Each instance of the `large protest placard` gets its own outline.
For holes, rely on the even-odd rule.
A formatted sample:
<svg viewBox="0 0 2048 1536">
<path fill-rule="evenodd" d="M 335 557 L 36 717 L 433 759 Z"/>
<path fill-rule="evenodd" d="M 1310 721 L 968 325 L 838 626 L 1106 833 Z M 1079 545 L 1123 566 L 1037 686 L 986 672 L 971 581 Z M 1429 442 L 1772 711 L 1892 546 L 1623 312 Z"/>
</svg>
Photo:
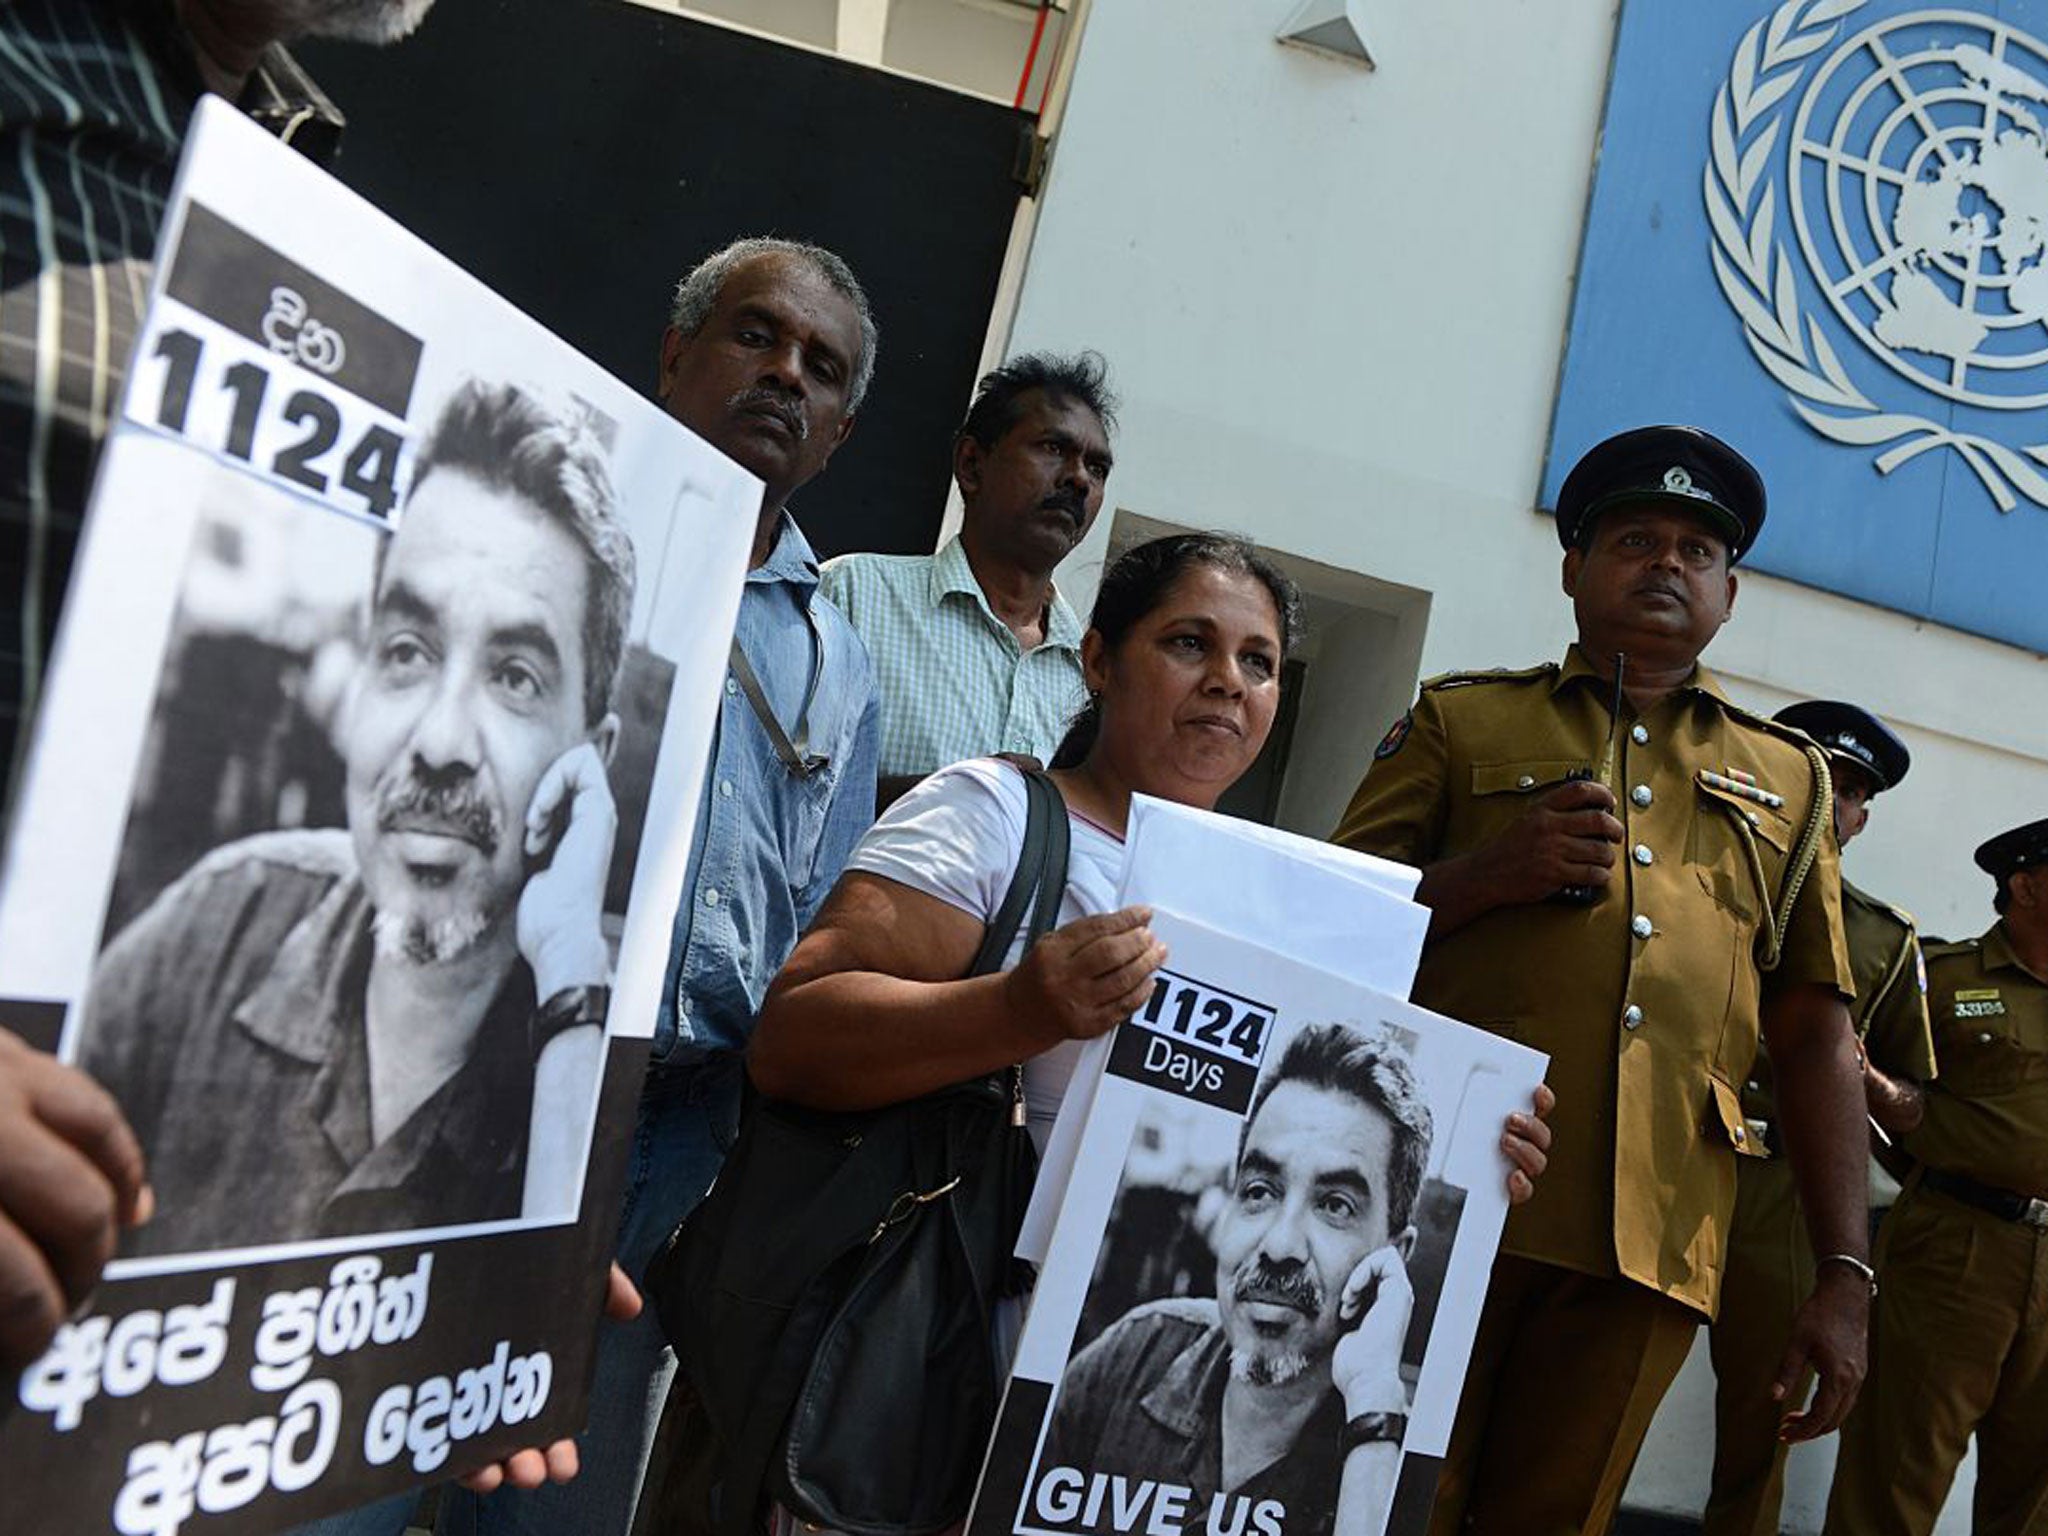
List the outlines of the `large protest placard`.
<svg viewBox="0 0 2048 1536">
<path fill-rule="evenodd" d="M 103 461 L 0 878 L 0 1024 L 89 1069 L 119 1098 L 148 1155 L 156 1217 L 127 1236 L 94 1298 L 0 1404 L 1 1531 L 268 1532 L 576 1431 L 582 1425 L 634 1103 L 645 1066 L 760 490 L 751 476 L 238 114 L 212 99 L 201 105 L 158 249 L 151 301 Z"/>
<path fill-rule="evenodd" d="M 969 1524 L 970 1536 L 1361 1536 L 1423 1531 L 1505 1213 L 1508 1165 L 1498 1143 L 1505 1114 L 1528 1105 L 1547 1062 L 1542 1055 L 1281 954 L 1242 929 L 1227 934 L 1156 905 L 1152 928 L 1171 950 L 1149 1002 L 1115 1032 L 1091 1100 Z"/>
<path fill-rule="evenodd" d="M 1118 904 L 1169 908 L 1219 931 L 1254 935 L 1273 953 L 1318 967 L 1375 991 L 1405 997 L 1415 976 L 1429 921 L 1429 911 L 1411 901 L 1420 873 L 1411 867 L 1266 826 L 1144 795 L 1133 796 L 1126 832 L 1126 859 L 1118 889 Z M 1079 1055 L 1043 1158 L 1017 1245 L 1020 1258 L 1043 1264 L 1096 1090 L 1115 1039 L 1102 1035 L 1086 1043 Z"/>
</svg>

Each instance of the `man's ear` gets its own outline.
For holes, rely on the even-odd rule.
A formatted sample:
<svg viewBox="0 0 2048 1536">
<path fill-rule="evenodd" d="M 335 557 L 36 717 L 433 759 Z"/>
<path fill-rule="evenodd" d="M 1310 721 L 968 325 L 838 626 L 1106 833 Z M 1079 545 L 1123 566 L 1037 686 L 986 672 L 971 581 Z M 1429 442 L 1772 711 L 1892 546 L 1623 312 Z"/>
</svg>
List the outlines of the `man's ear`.
<svg viewBox="0 0 2048 1536">
<path fill-rule="evenodd" d="M 1099 693 L 1107 686 L 1109 670 L 1109 647 L 1100 632 L 1092 627 L 1084 633 L 1081 645 L 1081 656 L 1085 685 L 1090 693 Z"/>
<path fill-rule="evenodd" d="M 621 728 L 621 721 L 616 712 L 608 712 L 590 734 L 590 739 L 607 769 L 612 765 L 617 747 Z"/>
<path fill-rule="evenodd" d="M 956 439 L 953 456 L 953 475 L 964 499 L 971 499 L 980 489 L 986 452 L 982 444 L 969 434 L 963 433 Z"/>
<path fill-rule="evenodd" d="M 1723 619 L 1723 625 L 1732 615 L 1740 582 L 1735 572 L 1731 568 L 1727 577 L 1727 596 Z"/>
<path fill-rule="evenodd" d="M 1584 562 L 1584 552 L 1575 545 L 1564 552 L 1561 569 L 1561 584 L 1563 592 L 1569 597 L 1575 597 L 1576 584 Z"/>
<path fill-rule="evenodd" d="M 671 324 L 664 331 L 661 344 L 659 363 L 657 397 L 665 402 L 673 390 L 680 367 L 681 354 L 688 340 Z"/>
<path fill-rule="evenodd" d="M 1412 1260 L 1418 1239 L 1418 1232 L 1414 1225 L 1410 1224 L 1395 1238 L 1391 1244 L 1399 1254 L 1405 1266 Z"/>
</svg>

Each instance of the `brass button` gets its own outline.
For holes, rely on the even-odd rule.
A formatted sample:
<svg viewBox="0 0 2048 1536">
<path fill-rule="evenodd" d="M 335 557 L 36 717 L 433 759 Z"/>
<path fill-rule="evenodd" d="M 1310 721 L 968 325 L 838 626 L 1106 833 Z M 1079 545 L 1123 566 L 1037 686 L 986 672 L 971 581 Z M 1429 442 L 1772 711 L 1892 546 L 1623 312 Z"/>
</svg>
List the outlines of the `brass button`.
<svg viewBox="0 0 2048 1536">
<path fill-rule="evenodd" d="M 1631 799 L 1636 806 L 1647 808 L 1652 804 L 1654 797 L 1651 788 L 1646 784 L 1639 784 L 1631 791 Z"/>
<path fill-rule="evenodd" d="M 1646 726 L 1638 722 L 1631 730 L 1631 738 L 1637 745 L 1647 745 L 1651 738 Z"/>
<path fill-rule="evenodd" d="M 1641 866 L 1650 866 L 1653 862 L 1654 856 L 1651 849 L 1646 845 L 1638 843 L 1633 850 L 1633 857 L 1636 863 Z"/>
<path fill-rule="evenodd" d="M 1639 1027 L 1643 1020 L 1643 1013 L 1639 1006 L 1631 1004 L 1624 1010 L 1622 1021 L 1625 1028 L 1631 1031 Z"/>
<path fill-rule="evenodd" d="M 1631 930 L 1635 937 L 1645 940 L 1651 936 L 1654 930 L 1654 926 L 1651 919 L 1647 915 L 1639 914 L 1632 919 Z"/>
<path fill-rule="evenodd" d="M 1534 785 L 1536 779 L 1531 775 L 1525 774 L 1518 777 L 1517 782 L 1517 787 L 1521 789 L 1528 789 Z"/>
</svg>

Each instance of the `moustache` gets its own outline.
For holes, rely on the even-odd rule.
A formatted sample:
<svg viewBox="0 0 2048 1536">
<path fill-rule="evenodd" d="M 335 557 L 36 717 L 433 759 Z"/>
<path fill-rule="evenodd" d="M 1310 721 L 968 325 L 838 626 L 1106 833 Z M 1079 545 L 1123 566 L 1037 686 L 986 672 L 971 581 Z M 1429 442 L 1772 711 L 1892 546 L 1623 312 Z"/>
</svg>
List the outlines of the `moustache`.
<svg viewBox="0 0 2048 1536">
<path fill-rule="evenodd" d="M 465 778 L 453 783 L 430 783 L 413 774 L 387 784 L 380 792 L 376 809 L 378 829 L 383 832 L 412 831 L 455 837 L 472 843 L 488 859 L 495 856 L 502 838 L 496 806 L 478 793 L 474 779 Z"/>
<path fill-rule="evenodd" d="M 767 385 L 757 385 L 736 393 L 727 402 L 729 408 L 736 411 L 770 415 L 781 421 L 798 442 L 806 441 L 809 434 L 809 422 L 796 399 Z"/>
<path fill-rule="evenodd" d="M 1054 490 L 1041 500 L 1041 509 L 1063 511 L 1078 528 L 1084 517 L 1086 506 L 1084 494 L 1069 486 L 1064 486 Z"/>
<path fill-rule="evenodd" d="M 1323 1288 L 1313 1274 L 1304 1265 L 1292 1264 L 1284 1267 L 1272 1264 L 1264 1254 L 1256 1254 L 1239 1268 L 1233 1279 L 1233 1296 L 1240 1303 L 1261 1302 L 1291 1307 L 1311 1317 L 1321 1314 L 1325 1299 Z"/>
</svg>

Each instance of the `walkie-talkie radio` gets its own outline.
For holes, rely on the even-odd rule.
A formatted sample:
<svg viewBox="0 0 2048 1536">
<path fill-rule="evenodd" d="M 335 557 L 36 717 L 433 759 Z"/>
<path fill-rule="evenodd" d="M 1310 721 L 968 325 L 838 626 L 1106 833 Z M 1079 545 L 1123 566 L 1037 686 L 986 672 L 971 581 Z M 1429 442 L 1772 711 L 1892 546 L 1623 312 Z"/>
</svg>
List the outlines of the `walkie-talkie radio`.
<svg viewBox="0 0 2048 1536">
<path fill-rule="evenodd" d="M 1610 711 L 1610 725 L 1601 763 L 1597 772 L 1591 767 L 1574 768 L 1565 775 L 1565 783 L 1596 780 L 1612 787 L 1622 706 L 1624 702 L 1623 683 L 1626 655 L 1617 652 L 1614 658 L 1614 680 Z M 1551 898 L 1554 903 L 1575 906 L 1592 906 L 1602 898 L 1602 887 L 1595 885 L 1569 885 L 1559 889 Z"/>
</svg>

